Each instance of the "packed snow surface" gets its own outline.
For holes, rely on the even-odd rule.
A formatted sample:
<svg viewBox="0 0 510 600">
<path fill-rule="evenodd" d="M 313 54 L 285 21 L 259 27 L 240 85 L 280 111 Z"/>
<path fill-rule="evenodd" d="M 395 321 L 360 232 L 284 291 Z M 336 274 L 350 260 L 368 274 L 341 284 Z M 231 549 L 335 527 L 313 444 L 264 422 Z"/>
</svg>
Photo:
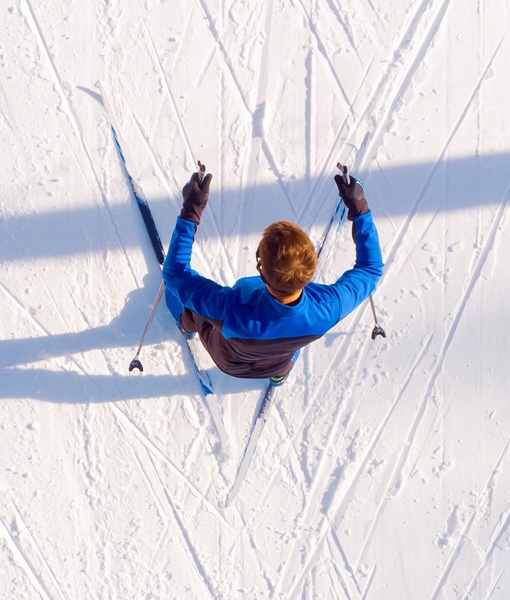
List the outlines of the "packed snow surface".
<svg viewBox="0 0 510 600">
<path fill-rule="evenodd" d="M 112 0 L 11 0 L 0 7 L 1 236 L 0 323 L 0 599 L 7 599 L 279 599 L 510 599 L 510 325 L 509 118 L 510 8 L 506 0 L 399 0 L 262 0 Z M 263 227 L 282 218 L 298 222 L 319 246 L 338 199 L 333 177 L 341 160 L 363 179 L 382 243 L 387 268 L 374 297 L 378 320 L 388 335 L 372 340 L 373 317 L 368 302 L 302 353 L 270 416 L 238 498 L 226 505 L 265 386 L 262 381 L 229 379 L 204 356 L 228 433 L 231 448 L 222 451 L 186 348 L 165 307 L 161 304 L 141 355 L 145 373 L 128 372 L 162 277 L 111 134 L 110 119 L 116 122 L 135 179 L 142 185 L 166 248 L 181 202 L 181 189 L 201 159 L 213 175 L 209 205 L 196 237 L 194 267 L 225 285 L 255 272 L 255 251 Z M 354 249 L 347 224 L 339 231 L 321 281 L 331 282 L 354 263 Z"/>
</svg>

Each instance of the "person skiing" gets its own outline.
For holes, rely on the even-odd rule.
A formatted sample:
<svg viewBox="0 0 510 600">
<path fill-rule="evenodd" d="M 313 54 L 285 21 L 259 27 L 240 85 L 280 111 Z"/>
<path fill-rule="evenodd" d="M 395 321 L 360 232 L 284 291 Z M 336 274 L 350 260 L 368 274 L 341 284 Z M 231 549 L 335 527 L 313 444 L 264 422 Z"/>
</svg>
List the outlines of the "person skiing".
<svg viewBox="0 0 510 600">
<path fill-rule="evenodd" d="M 183 335 L 191 337 L 197 334 L 218 368 L 231 376 L 242 378 L 269 378 L 272 385 L 280 385 L 288 377 L 301 348 L 318 339 L 352 311 L 371 294 L 382 274 L 383 264 L 377 231 L 360 181 L 351 175 L 349 186 L 339 174 L 334 177 L 340 194 L 347 208 L 356 249 L 356 260 L 353 268 L 343 273 L 334 283 L 327 285 L 311 282 L 317 263 L 317 254 L 311 241 L 301 227 L 287 221 L 278 221 L 265 229 L 256 252 L 258 275 L 239 279 L 232 287 L 223 286 L 201 275 L 190 267 L 193 242 L 203 211 L 207 205 L 212 174 L 208 174 L 202 179 L 195 172 L 182 190 L 183 204 L 174 229 L 163 270 L 166 303 Z"/>
</svg>

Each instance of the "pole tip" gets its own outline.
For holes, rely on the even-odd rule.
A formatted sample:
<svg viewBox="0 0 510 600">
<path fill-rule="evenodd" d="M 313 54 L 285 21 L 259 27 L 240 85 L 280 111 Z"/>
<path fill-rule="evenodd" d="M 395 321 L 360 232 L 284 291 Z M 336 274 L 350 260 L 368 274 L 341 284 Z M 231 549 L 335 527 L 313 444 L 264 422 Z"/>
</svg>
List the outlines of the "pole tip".
<svg viewBox="0 0 510 600">
<path fill-rule="evenodd" d="M 137 369 L 141 372 L 143 372 L 143 366 L 139 359 L 136 356 L 131 362 L 129 366 L 129 372 L 131 372 L 135 369 Z"/>
</svg>

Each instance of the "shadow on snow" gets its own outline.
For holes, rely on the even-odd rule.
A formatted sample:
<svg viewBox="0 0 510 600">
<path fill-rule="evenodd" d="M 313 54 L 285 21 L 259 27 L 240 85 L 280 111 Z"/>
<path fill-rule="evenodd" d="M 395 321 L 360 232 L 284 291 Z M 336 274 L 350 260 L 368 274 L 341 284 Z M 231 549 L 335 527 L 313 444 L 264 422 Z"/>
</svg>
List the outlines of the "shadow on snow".
<svg viewBox="0 0 510 600">
<path fill-rule="evenodd" d="M 159 271 L 134 198 L 126 199 L 125 205 L 107 205 L 41 214 L 17 216 L 1 221 L 0 261 L 5 264 L 12 261 L 74 256 L 85 253 L 112 251 L 120 248 L 142 247 L 149 270 L 150 286 L 130 293 L 121 314 L 108 325 L 79 332 L 24 339 L 0 341 L 0 360 L 1 374 L 0 397 L 32 397 L 55 402 L 108 401 L 162 396 L 182 392 L 181 376 L 160 375 L 150 376 L 91 375 L 68 371 L 58 372 L 42 369 L 14 368 L 51 357 L 64 357 L 93 350 L 117 347 L 135 347 L 138 343 L 152 297 L 153 280 L 160 279 Z M 504 166 L 509 162 L 510 154 L 462 158 L 372 171 L 365 179 L 366 194 L 376 219 L 404 217 L 408 214 L 449 212 L 500 203 L 507 192 L 507 180 Z M 260 233 L 266 223 L 283 218 L 297 222 L 308 232 L 311 228 L 325 229 L 337 201 L 333 179 L 329 177 L 315 180 L 291 182 L 294 195 L 280 183 L 245 191 L 242 199 L 232 192 L 215 190 L 213 181 L 209 203 L 200 232 L 202 241 L 223 234 L 222 227 L 241 236 Z M 166 246 L 178 212 L 176 198 L 148 200 Z M 147 343 L 154 344 L 180 337 L 167 312 L 160 311 Z M 212 226 L 210 213 L 219 207 L 223 210 L 221 225 Z M 254 382 L 233 384 L 240 389 L 253 389 Z M 236 210 L 225 210 L 233 202 Z M 188 369 L 192 368 L 191 361 L 187 360 Z"/>
</svg>

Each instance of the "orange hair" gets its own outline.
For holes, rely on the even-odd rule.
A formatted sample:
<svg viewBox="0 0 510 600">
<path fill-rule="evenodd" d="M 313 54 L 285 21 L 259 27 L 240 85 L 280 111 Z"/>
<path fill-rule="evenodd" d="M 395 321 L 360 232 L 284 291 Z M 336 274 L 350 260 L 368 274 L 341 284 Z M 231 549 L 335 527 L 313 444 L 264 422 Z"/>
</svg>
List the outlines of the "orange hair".
<svg viewBox="0 0 510 600">
<path fill-rule="evenodd" d="M 279 221 L 267 227 L 264 232 L 257 251 L 258 269 L 264 281 L 275 290 L 286 293 L 291 293 L 303 288 L 312 280 L 317 264 L 317 254 L 311 241 L 304 231 L 296 224 L 286 221 Z"/>
</svg>

